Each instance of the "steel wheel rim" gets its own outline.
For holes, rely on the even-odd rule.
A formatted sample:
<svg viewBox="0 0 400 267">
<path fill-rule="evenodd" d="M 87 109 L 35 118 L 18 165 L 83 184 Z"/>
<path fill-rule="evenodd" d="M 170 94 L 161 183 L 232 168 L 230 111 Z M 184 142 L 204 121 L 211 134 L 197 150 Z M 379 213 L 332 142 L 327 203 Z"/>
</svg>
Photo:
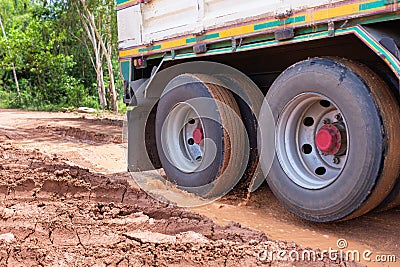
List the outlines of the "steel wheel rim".
<svg viewBox="0 0 400 267">
<path fill-rule="evenodd" d="M 289 178 L 298 185 L 306 189 L 320 189 L 328 186 L 338 179 L 346 164 L 348 155 L 349 144 L 348 128 L 343 114 L 337 106 L 328 97 L 315 93 L 304 93 L 297 96 L 286 105 L 278 120 L 276 144 L 277 157 L 281 166 Z M 329 141 L 334 140 L 334 144 L 338 144 L 340 139 L 340 150 L 335 154 L 327 154 L 326 150 L 321 150 L 326 140 L 320 136 L 327 132 L 330 134 Z M 335 153 L 336 147 L 328 151 L 330 153 Z M 334 138 L 340 135 L 339 139 Z M 340 134 L 335 134 L 339 130 Z"/>
<path fill-rule="evenodd" d="M 205 152 L 205 135 L 203 122 L 193 106 L 187 103 L 183 102 L 176 104 L 167 117 L 162 129 L 161 138 L 165 155 L 170 162 L 177 168 L 183 172 L 188 173 L 192 173 L 199 169 L 202 165 Z"/>
</svg>

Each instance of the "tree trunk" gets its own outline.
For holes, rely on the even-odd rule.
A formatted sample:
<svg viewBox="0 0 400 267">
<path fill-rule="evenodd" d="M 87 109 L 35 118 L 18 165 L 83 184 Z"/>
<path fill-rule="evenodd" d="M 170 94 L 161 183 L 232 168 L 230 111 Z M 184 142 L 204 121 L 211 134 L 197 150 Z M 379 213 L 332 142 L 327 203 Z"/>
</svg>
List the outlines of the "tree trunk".
<svg viewBox="0 0 400 267">
<path fill-rule="evenodd" d="M 95 32 L 90 21 L 90 14 L 84 14 L 78 9 L 79 14 L 87 35 L 92 45 L 94 56 L 91 56 L 91 61 L 94 68 L 96 72 L 97 80 L 97 88 L 99 100 L 100 105 L 103 110 L 107 108 L 108 105 L 106 96 L 104 80 L 103 69 L 103 60 L 104 52 L 101 48 L 96 37 Z M 89 49 L 86 44 L 87 49 Z M 91 54 L 89 50 L 89 54 Z"/>
<path fill-rule="evenodd" d="M 99 101 L 102 109 L 104 110 L 106 109 L 108 105 L 106 95 L 104 80 L 103 69 L 103 56 L 104 56 L 103 52 L 100 47 L 97 43 L 96 38 L 94 38 L 94 35 L 92 35 L 94 39 L 93 41 L 96 58 L 96 67 L 97 79 L 98 89 Z"/>
<path fill-rule="evenodd" d="M 115 82 L 113 70 L 112 57 L 111 53 L 112 51 L 107 48 L 105 43 L 95 23 L 94 16 L 88 9 L 86 5 L 85 0 L 80 0 L 80 1 L 85 12 L 87 16 L 88 21 L 90 25 L 90 27 L 93 31 L 96 38 L 102 49 L 106 59 L 109 74 L 110 82 L 110 87 L 109 85 L 110 92 L 112 109 L 114 112 L 118 112 L 118 99 L 117 94 L 115 88 Z"/>
<path fill-rule="evenodd" d="M 12 67 L 13 75 L 16 86 L 17 93 L 19 98 L 21 98 L 20 91 L 19 83 L 18 80 L 16 71 L 14 62 L 11 63 Z M 3 25 L 1 15 L 0 17 L 0 24 L 2 31 L 3 34 L 6 39 L 7 39 L 7 37 L 4 26 Z M 9 52 L 10 56 L 11 56 L 10 50 Z"/>
<path fill-rule="evenodd" d="M 105 89 L 103 73 L 102 66 L 101 64 L 99 67 L 98 65 L 98 70 L 96 71 L 97 75 L 97 85 L 99 100 L 100 105 L 103 110 L 105 110 L 107 107 L 107 103 Z"/>
<path fill-rule="evenodd" d="M 111 97 L 112 107 L 113 111 L 117 113 L 118 111 L 118 99 L 117 94 L 115 88 L 115 83 L 113 70 L 112 59 L 110 52 L 111 51 L 107 51 L 105 54 L 106 59 L 107 61 L 109 76 L 110 80 L 110 84 L 109 88 Z"/>
<path fill-rule="evenodd" d="M 118 95 L 116 91 L 115 85 L 114 70 L 112 62 L 112 46 L 111 41 L 112 43 L 111 23 L 111 17 L 108 17 L 107 29 L 108 51 L 108 57 L 109 55 L 108 62 L 108 69 L 110 77 L 110 91 L 112 96 L 112 100 L 113 110 L 118 113 Z"/>
</svg>

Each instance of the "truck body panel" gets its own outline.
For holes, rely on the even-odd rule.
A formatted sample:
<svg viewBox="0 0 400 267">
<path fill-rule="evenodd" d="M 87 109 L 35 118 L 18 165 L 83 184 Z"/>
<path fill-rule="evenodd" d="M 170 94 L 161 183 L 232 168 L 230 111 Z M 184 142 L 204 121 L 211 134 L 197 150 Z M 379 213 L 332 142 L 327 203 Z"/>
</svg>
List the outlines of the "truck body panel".
<svg viewBox="0 0 400 267">
<path fill-rule="evenodd" d="M 327 26 L 329 22 L 342 22 L 342 25 L 336 25 L 335 27 L 345 26 L 355 19 L 363 20 L 363 23 L 368 23 L 368 19 L 376 19 L 376 16 L 391 16 L 400 17 L 399 10 L 400 3 L 394 0 L 375 0 L 363 1 L 329 0 L 321 1 L 309 0 L 305 1 L 285 0 L 275 0 L 271 1 L 253 0 L 244 2 L 237 0 L 230 1 L 224 0 L 181 0 L 177 1 L 153 0 L 147 3 L 140 3 L 133 1 L 126 1 L 118 7 L 118 22 L 120 34 L 119 38 L 120 58 L 127 58 L 155 54 L 192 47 L 197 44 L 210 44 L 235 39 L 270 34 L 283 29 L 299 29 L 307 27 L 314 27 L 317 32 L 317 25 L 323 25 Z"/>
<path fill-rule="evenodd" d="M 120 43 L 129 40 L 136 40 L 135 45 L 149 44 L 154 41 L 160 41 L 184 35 L 200 33 L 205 30 L 212 30 L 266 17 L 271 17 L 295 10 L 305 9 L 309 8 L 337 2 L 343 2 L 343 0 L 323 1 L 308 0 L 304 1 L 284 0 L 274 0 L 270 1 L 256 0 L 243 1 L 237 0 L 225 1 L 227 0 L 178 0 L 174 1 L 164 0 L 155 0 L 146 4 L 136 5 L 120 10 L 120 32 L 127 34 L 124 36 L 120 36 Z M 136 37 L 141 34 L 142 39 Z M 136 30 L 141 28 L 141 33 Z M 128 28 L 132 32 L 126 32 Z"/>
</svg>

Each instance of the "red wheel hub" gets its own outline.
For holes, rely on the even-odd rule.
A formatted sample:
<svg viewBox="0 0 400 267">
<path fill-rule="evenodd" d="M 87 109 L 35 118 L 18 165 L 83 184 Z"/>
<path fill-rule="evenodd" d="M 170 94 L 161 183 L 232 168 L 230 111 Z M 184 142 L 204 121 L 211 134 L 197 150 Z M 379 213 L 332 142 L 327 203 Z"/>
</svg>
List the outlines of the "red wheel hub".
<svg viewBox="0 0 400 267">
<path fill-rule="evenodd" d="M 193 139 L 196 144 L 200 144 L 202 142 L 203 138 L 203 130 L 200 128 L 196 128 L 193 132 Z"/>
<path fill-rule="evenodd" d="M 341 135 L 339 130 L 335 125 L 331 124 L 326 124 L 328 125 L 325 125 L 318 131 L 316 135 L 315 140 L 316 145 L 320 151 L 324 154 L 329 155 L 334 155 L 339 152 L 339 151 L 341 147 Z"/>
</svg>

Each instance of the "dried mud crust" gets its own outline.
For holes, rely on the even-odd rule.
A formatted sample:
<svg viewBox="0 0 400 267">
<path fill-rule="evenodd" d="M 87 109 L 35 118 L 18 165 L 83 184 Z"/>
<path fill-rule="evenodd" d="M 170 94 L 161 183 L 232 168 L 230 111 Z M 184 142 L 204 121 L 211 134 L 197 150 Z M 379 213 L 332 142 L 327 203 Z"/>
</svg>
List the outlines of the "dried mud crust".
<svg viewBox="0 0 400 267">
<path fill-rule="evenodd" d="M 122 176 L 105 176 L 92 173 L 87 170 L 68 165 L 61 157 L 44 155 L 36 150 L 22 150 L 6 143 L 0 143 L 0 266 L 72 265 L 85 266 L 95 265 L 128 266 L 255 266 L 264 264 L 268 266 L 286 266 L 280 262 L 259 262 L 257 254 L 266 248 L 273 249 L 303 250 L 293 243 L 271 241 L 263 233 L 242 228 L 239 224 L 232 224 L 223 227 L 215 225 L 210 219 L 179 208 L 160 203 L 150 197 L 143 192 L 129 186 L 128 181 Z M 326 260 L 316 263 L 296 263 L 296 266 L 357 266 L 353 263 L 336 263 Z"/>
</svg>

